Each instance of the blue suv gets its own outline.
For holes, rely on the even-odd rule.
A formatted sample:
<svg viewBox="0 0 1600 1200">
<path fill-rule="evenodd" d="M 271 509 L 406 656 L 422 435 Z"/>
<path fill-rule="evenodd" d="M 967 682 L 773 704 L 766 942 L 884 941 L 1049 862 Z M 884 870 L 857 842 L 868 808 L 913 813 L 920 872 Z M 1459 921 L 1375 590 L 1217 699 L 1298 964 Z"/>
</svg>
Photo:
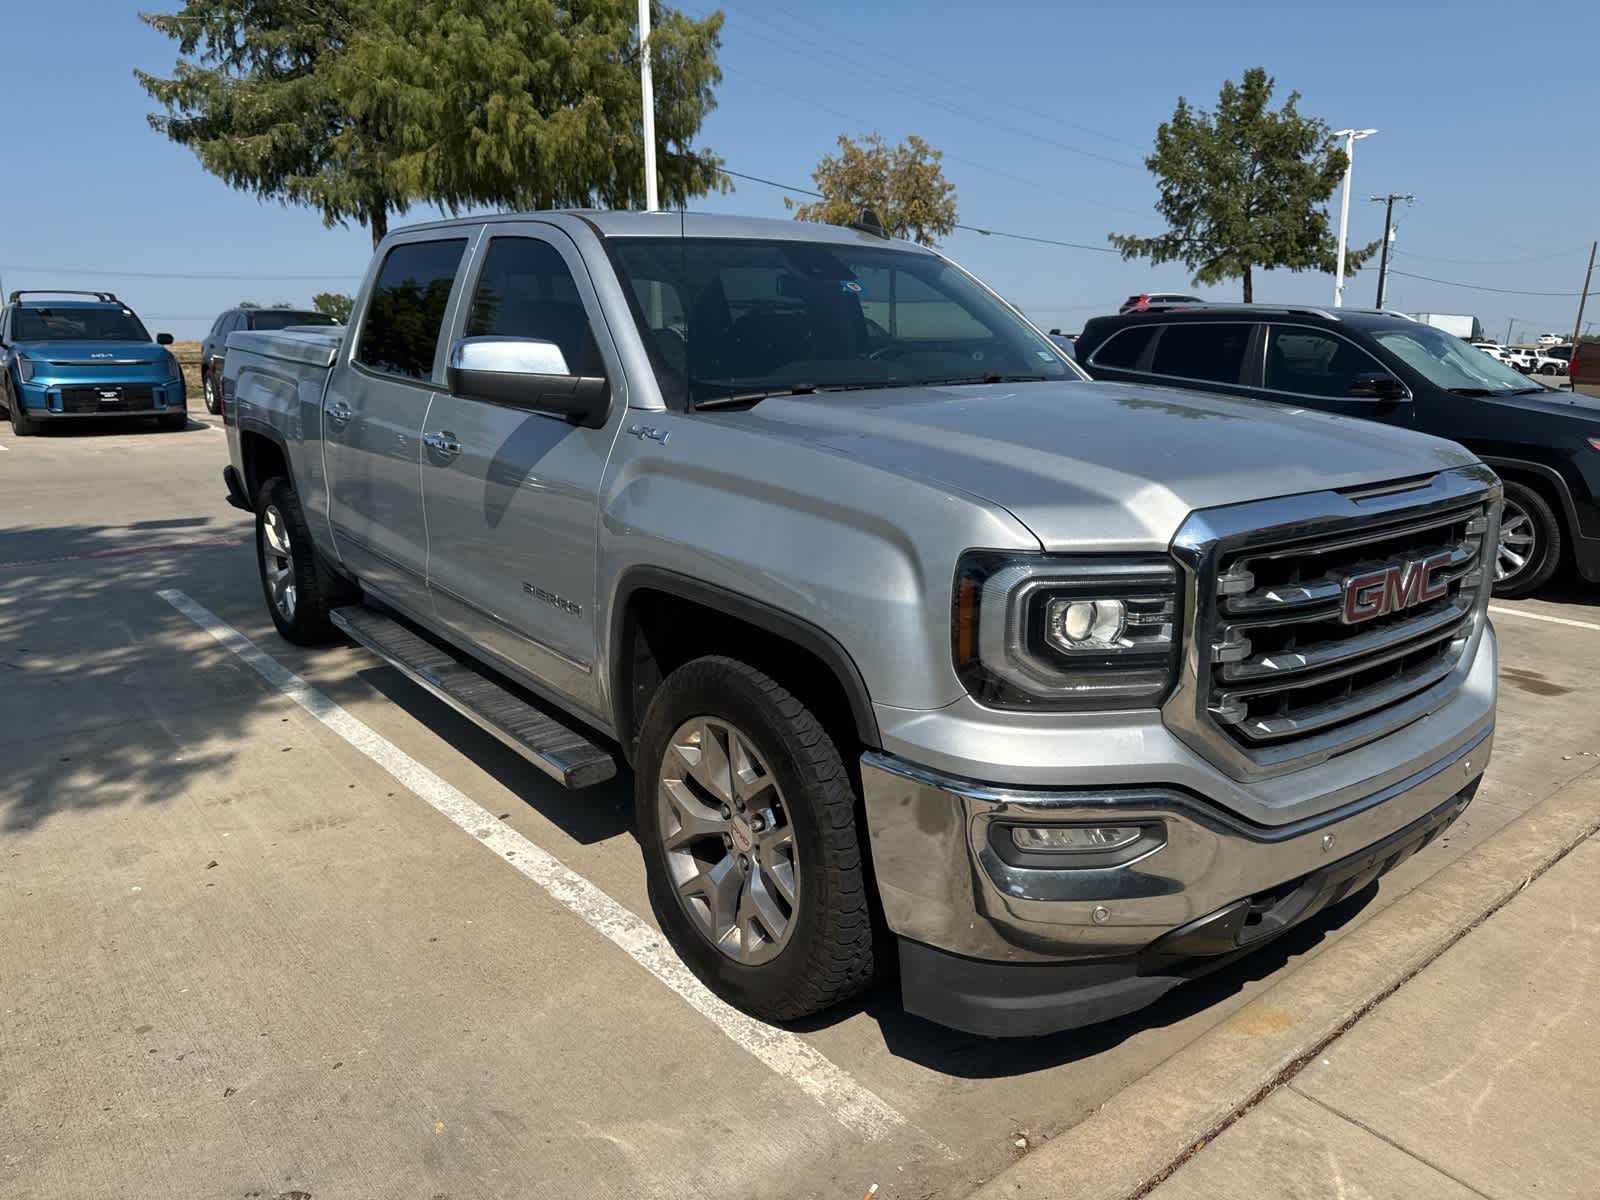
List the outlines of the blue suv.
<svg viewBox="0 0 1600 1200">
<path fill-rule="evenodd" d="M 16 436 L 35 434 L 44 423 L 112 416 L 155 416 L 163 429 L 179 430 L 187 424 L 186 389 L 178 361 L 167 348 L 174 339 L 165 332 L 153 339 L 133 311 L 109 292 L 13 291 L 0 315 L 0 392 Z"/>
</svg>

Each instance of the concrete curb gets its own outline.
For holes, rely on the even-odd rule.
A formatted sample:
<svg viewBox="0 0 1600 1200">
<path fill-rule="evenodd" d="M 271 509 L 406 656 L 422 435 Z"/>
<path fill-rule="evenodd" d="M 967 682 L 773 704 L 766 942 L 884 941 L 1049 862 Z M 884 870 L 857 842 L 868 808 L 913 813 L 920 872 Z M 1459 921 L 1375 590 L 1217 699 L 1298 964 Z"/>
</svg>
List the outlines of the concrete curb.
<svg viewBox="0 0 1600 1200">
<path fill-rule="evenodd" d="M 1593 770 L 1572 781 L 1460 859 L 1452 863 L 1128 1087 L 1079 1124 L 1044 1143 L 974 1193 L 969 1200 L 1122 1200 L 1143 1195 L 1204 1143 L 1234 1121 L 1369 1010 L 1499 908 L 1586 837 L 1600 830 L 1600 776 Z"/>
</svg>

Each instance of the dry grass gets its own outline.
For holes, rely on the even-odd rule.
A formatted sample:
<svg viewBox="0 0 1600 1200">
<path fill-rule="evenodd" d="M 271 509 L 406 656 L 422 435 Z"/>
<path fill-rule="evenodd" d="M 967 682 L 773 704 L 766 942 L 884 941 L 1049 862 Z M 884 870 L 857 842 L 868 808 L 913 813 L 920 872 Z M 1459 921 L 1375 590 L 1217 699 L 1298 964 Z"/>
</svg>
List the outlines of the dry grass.
<svg viewBox="0 0 1600 1200">
<path fill-rule="evenodd" d="M 182 368 L 188 394 L 191 400 L 201 398 L 202 392 L 200 374 L 200 353 L 201 343 L 197 341 L 176 341 L 168 348 L 177 358 Z"/>
</svg>

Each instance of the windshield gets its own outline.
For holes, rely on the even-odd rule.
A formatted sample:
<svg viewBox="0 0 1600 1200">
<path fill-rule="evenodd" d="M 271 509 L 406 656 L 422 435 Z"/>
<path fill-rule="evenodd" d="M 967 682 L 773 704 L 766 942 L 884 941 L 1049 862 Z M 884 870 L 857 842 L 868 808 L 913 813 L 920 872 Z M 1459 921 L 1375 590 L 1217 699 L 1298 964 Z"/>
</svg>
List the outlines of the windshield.
<svg viewBox="0 0 1600 1200">
<path fill-rule="evenodd" d="M 1431 327 L 1417 324 L 1399 328 L 1384 329 L 1373 334 L 1380 344 L 1434 384 L 1444 389 L 1474 394 L 1523 392 L 1539 389 L 1518 372 L 1482 350 L 1458 338 Z"/>
<path fill-rule="evenodd" d="M 256 330 L 277 330 L 292 326 L 330 326 L 337 323 L 333 317 L 322 313 L 281 310 L 259 310 L 253 313 L 251 320 L 252 328 Z"/>
<path fill-rule="evenodd" d="M 753 401 L 769 394 L 962 382 L 1081 379 L 1055 346 L 963 272 L 936 255 L 894 249 L 804 241 L 707 238 L 621 238 L 607 245 L 627 289 L 664 394 L 689 405 Z"/>
<path fill-rule="evenodd" d="M 31 306 L 18 308 L 15 313 L 13 339 L 17 341 L 76 341 L 81 340 L 150 342 L 151 338 L 145 328 L 130 310 L 110 307 L 62 307 Z"/>
</svg>

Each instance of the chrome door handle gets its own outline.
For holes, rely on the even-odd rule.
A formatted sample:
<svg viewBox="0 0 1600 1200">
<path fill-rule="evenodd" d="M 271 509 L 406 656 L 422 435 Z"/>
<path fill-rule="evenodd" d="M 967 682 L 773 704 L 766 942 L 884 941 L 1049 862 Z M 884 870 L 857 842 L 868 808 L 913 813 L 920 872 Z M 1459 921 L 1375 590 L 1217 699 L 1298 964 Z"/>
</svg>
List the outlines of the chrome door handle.
<svg viewBox="0 0 1600 1200">
<path fill-rule="evenodd" d="M 346 402 L 339 400 L 325 407 L 324 412 L 331 424 L 338 428 L 342 428 L 347 425 L 353 416 L 353 411 Z"/>
<path fill-rule="evenodd" d="M 447 459 L 453 458 L 460 453 L 462 446 L 453 434 L 447 431 L 439 431 L 425 434 L 422 440 L 428 447 L 438 455 Z"/>
</svg>

